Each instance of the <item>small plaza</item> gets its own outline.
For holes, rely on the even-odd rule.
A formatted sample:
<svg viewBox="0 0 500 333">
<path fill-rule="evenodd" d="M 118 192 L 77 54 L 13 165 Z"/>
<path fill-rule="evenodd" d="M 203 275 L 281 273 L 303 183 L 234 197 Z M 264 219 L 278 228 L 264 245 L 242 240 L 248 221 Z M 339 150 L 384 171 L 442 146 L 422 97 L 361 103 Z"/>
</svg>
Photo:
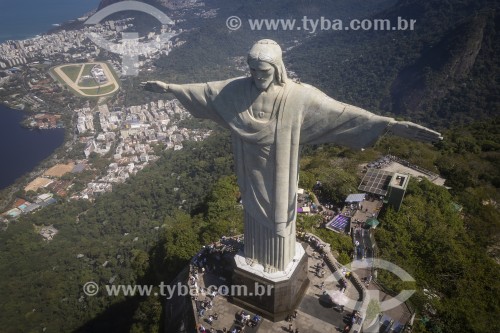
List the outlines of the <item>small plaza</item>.
<svg viewBox="0 0 500 333">
<path fill-rule="evenodd" d="M 355 278 L 346 274 L 330 253 L 329 245 L 323 243 L 315 236 L 307 235 L 301 245 L 306 246 L 306 255 L 308 259 L 308 276 L 310 283 L 308 288 L 296 311 L 290 314 L 287 320 L 272 322 L 255 313 L 246 310 L 232 303 L 230 296 L 223 296 L 205 289 L 211 286 L 216 286 L 218 290 L 228 282 L 222 262 L 231 255 L 216 252 L 205 249 L 203 254 L 197 256 L 194 261 L 198 266 L 192 264 L 189 285 L 196 285 L 201 292 L 191 300 L 192 301 L 198 332 L 226 332 L 256 332 L 342 332 L 346 328 L 352 328 L 353 310 L 341 307 L 333 302 L 330 295 L 337 295 L 342 294 L 346 299 L 355 300 L 360 300 L 359 286 L 357 287 L 352 282 Z M 217 244 L 216 247 L 223 248 L 223 244 Z M 360 317 L 355 317 L 355 321 L 360 321 Z M 260 320 L 256 321 L 256 314 Z M 311 243 L 305 242 L 306 238 Z M 339 284 L 339 280 L 345 282 Z"/>
</svg>

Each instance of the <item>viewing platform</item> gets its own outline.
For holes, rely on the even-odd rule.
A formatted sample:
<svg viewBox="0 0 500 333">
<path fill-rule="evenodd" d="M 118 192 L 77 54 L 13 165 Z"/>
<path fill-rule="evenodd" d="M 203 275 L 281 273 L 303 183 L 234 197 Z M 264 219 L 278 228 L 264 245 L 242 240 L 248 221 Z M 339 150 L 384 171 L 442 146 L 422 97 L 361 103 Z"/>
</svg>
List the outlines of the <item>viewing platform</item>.
<svg viewBox="0 0 500 333">
<path fill-rule="evenodd" d="M 284 320 L 273 322 L 262 317 L 262 313 L 252 311 L 235 305 L 233 297 L 228 294 L 232 291 L 227 290 L 227 296 L 217 292 L 213 293 L 216 289 L 226 293 L 222 286 L 230 286 L 231 270 L 229 260 L 242 248 L 242 243 L 232 238 L 228 238 L 217 244 L 205 248 L 193 259 L 190 269 L 188 284 L 190 288 L 196 287 L 200 292 L 192 296 L 192 303 L 194 318 L 198 332 L 203 332 L 203 328 L 208 332 L 223 332 L 224 327 L 228 333 L 233 330 L 245 332 L 289 332 L 320 333 L 336 331 L 342 332 L 346 329 L 350 332 L 360 331 L 366 306 L 363 302 L 363 294 L 364 286 L 357 278 L 354 273 L 344 275 L 346 271 L 334 258 L 330 251 L 329 245 L 324 243 L 313 235 L 304 235 L 301 244 L 305 247 L 307 262 L 307 273 L 310 283 L 304 295 L 295 312 L 290 313 L 289 320 Z M 358 312 L 353 326 L 353 309 L 342 307 L 332 301 L 332 295 L 346 300 L 352 300 Z M 347 282 L 345 284 L 339 283 L 340 279 Z M 211 292 L 206 289 L 213 285 Z M 244 321 L 243 316 L 250 319 Z"/>
</svg>

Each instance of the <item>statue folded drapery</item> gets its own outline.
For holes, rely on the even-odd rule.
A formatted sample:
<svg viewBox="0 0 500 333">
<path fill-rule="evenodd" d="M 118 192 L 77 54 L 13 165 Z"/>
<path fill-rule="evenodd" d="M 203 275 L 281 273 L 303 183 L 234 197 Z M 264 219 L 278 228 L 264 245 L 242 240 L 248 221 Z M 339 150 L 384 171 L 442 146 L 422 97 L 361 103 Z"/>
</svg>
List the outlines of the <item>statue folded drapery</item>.
<svg viewBox="0 0 500 333">
<path fill-rule="evenodd" d="M 244 240 L 244 255 L 263 265 L 266 271 L 284 270 L 295 255 L 295 223 L 296 219 L 299 160 L 299 147 L 304 144 L 334 143 L 353 148 L 361 148 L 369 146 L 390 129 L 394 134 L 429 141 L 440 139 L 440 134 L 410 122 L 398 122 L 391 118 L 379 116 L 357 107 L 336 101 L 308 84 L 296 83 L 287 78 L 281 58 L 281 49 L 274 41 L 262 40 L 254 45 L 250 52 L 248 61 L 253 76 L 200 84 L 175 85 L 154 81 L 144 83 L 147 90 L 172 92 L 193 116 L 212 120 L 229 129 L 231 133 L 237 178 L 242 196 L 245 217 Z"/>
</svg>

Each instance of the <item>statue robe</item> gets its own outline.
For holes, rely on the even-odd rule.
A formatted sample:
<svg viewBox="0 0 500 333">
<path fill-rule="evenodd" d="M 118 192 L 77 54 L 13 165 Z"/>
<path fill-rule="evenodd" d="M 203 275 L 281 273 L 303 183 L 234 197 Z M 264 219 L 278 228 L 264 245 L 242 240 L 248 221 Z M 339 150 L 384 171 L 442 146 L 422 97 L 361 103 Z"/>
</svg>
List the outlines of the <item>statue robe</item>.
<svg viewBox="0 0 500 333">
<path fill-rule="evenodd" d="M 274 103 L 271 120 L 261 120 L 253 117 L 251 91 L 253 82 L 251 78 L 237 78 L 224 81 L 196 84 L 176 85 L 172 87 L 173 93 L 193 116 L 213 120 L 231 131 L 235 166 L 245 212 L 244 253 L 246 257 L 257 261 L 265 267 L 266 271 L 284 270 L 295 255 L 295 224 L 297 208 L 297 200 L 299 153 L 299 145 L 306 144 L 334 143 L 353 148 L 362 148 L 373 144 L 385 131 L 392 118 L 378 116 L 359 108 L 336 101 L 313 87 L 288 80 L 281 88 Z"/>
</svg>

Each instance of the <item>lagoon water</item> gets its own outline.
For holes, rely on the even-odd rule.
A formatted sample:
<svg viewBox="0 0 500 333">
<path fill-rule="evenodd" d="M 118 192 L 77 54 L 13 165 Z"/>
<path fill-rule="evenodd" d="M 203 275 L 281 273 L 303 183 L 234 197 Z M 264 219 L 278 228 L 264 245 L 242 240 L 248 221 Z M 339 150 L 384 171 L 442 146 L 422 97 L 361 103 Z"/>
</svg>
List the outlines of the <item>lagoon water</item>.
<svg viewBox="0 0 500 333">
<path fill-rule="evenodd" d="M 25 115 L 22 111 L 12 109 L 0 104 L 0 190 L 14 183 L 16 179 L 31 171 L 44 159 L 51 155 L 55 149 L 59 147 L 64 141 L 64 129 L 38 130 L 31 130 L 21 127 L 20 123 Z"/>
</svg>

